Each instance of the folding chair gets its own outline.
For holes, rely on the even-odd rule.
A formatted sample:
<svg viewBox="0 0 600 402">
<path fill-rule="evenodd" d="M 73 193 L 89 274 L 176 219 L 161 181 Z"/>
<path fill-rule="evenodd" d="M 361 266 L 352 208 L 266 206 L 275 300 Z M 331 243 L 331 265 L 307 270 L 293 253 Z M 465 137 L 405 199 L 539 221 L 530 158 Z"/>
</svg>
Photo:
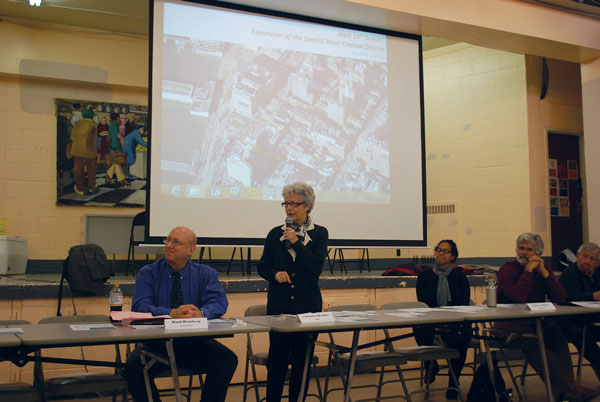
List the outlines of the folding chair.
<svg viewBox="0 0 600 402">
<path fill-rule="evenodd" d="M 383 374 L 386 366 L 394 366 L 401 382 L 403 387 L 404 395 L 394 395 L 395 398 L 400 398 L 410 401 L 408 389 L 405 384 L 402 372 L 400 366 L 407 362 L 406 358 L 402 355 L 388 350 L 383 351 L 369 351 L 357 352 L 354 368 L 355 372 L 360 372 L 369 371 L 380 368 L 380 378 L 378 384 L 371 384 L 351 386 L 351 389 L 374 388 L 377 390 L 376 396 L 372 398 L 361 399 L 361 401 L 373 400 L 377 401 L 390 398 L 391 396 L 381 397 L 383 385 Z M 326 379 L 324 390 L 325 402 L 331 392 L 343 390 L 347 387 L 348 379 L 345 374 L 351 362 L 351 356 L 347 349 L 336 345 L 332 332 L 328 333 L 330 341 L 328 344 L 318 342 L 319 345 L 328 347 L 329 353 Z M 329 307 L 326 311 L 370 311 L 377 310 L 376 306 L 369 304 L 356 304 L 352 305 L 342 305 Z M 342 382 L 342 387 L 329 389 L 329 381 L 333 364 L 337 364 Z"/>
<path fill-rule="evenodd" d="M 252 334 L 248 333 L 247 336 L 247 350 L 245 362 L 245 369 L 243 395 L 243 402 L 246 402 L 248 390 L 254 389 L 256 402 L 259 402 L 267 398 L 260 398 L 258 387 L 267 385 L 264 383 L 259 383 L 257 379 L 256 368 L 257 365 L 266 366 L 268 358 L 268 352 L 254 352 L 252 345 Z M 320 382 L 317 373 L 317 366 L 319 361 L 318 356 L 314 355 L 311 362 L 312 375 L 316 382 L 317 390 L 317 394 L 307 394 L 306 397 L 311 396 L 316 398 L 320 401 L 323 401 L 323 396 Z M 247 317 L 250 316 L 263 316 L 267 314 L 267 310 L 266 305 L 255 305 L 247 308 L 244 315 Z M 248 384 L 249 368 L 252 370 L 252 384 Z"/>
<path fill-rule="evenodd" d="M 50 397 L 68 395 L 77 395 L 86 394 L 91 392 L 102 393 L 113 393 L 113 402 L 116 401 L 116 395 L 118 391 L 122 393 L 123 402 L 127 401 L 127 383 L 126 379 L 116 373 L 112 374 L 106 373 L 91 373 L 87 372 L 71 374 L 54 377 L 44 381 L 42 362 L 36 361 L 34 365 L 34 380 L 37 388 L 42 394 L 42 401 Z M 48 317 L 40 320 L 39 324 L 62 323 L 78 324 L 89 323 L 109 322 L 108 316 L 100 315 L 77 315 L 75 316 L 58 316 Z M 120 363 L 120 351 L 117 344 L 115 347 L 117 363 Z M 36 356 L 41 357 L 41 351 L 35 351 Z"/>
<path fill-rule="evenodd" d="M 13 402 L 17 400 L 21 402 L 36 402 L 41 400 L 38 389 L 33 386 L 23 382 L 14 382 L 12 383 L 0 383 L 0 402 Z M 30 321 L 22 320 L 0 320 L 0 326 L 8 326 L 31 325 Z"/>
<path fill-rule="evenodd" d="M 436 340 L 436 345 L 432 346 L 394 347 L 391 341 L 387 346 L 389 351 L 393 351 L 404 357 L 408 361 L 414 361 L 424 363 L 442 359 L 446 360 L 449 374 L 452 378 L 455 384 L 459 384 L 452 368 L 450 360 L 459 357 L 459 353 L 456 349 L 445 347 L 439 336 Z M 448 387 L 430 388 L 431 378 L 431 370 L 425 380 L 425 389 L 413 391 L 407 394 L 409 399 L 413 394 L 424 393 L 426 400 L 429 396 L 430 392 L 448 390 L 452 389 L 456 390 L 461 401 L 465 400 L 459 387 Z M 428 308 L 427 304 L 420 302 L 397 302 L 395 303 L 388 303 L 381 306 L 381 310 L 387 310 L 413 308 Z M 383 330 L 386 338 L 391 338 L 388 328 Z M 402 379 L 403 387 L 407 388 Z M 411 381 L 416 379 L 407 379 Z M 397 380 L 387 382 L 396 382 Z"/>
</svg>

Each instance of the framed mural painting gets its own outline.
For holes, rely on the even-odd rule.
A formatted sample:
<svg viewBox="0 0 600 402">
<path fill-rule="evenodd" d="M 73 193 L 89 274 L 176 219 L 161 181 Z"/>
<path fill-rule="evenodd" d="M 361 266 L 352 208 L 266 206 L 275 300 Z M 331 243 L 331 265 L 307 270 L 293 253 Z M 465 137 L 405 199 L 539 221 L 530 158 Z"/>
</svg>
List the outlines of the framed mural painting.
<svg viewBox="0 0 600 402">
<path fill-rule="evenodd" d="M 62 99 L 55 99 L 57 122 L 57 205 L 110 206 L 144 207 L 146 199 L 148 148 L 148 135 L 147 127 L 148 115 L 147 106 L 105 102 Z"/>
</svg>

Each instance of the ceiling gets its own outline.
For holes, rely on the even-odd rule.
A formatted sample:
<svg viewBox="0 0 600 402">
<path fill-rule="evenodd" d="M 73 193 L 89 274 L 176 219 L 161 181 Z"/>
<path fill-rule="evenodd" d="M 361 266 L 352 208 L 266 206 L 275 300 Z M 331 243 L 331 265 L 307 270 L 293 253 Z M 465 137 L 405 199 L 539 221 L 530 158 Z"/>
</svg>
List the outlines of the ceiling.
<svg viewBox="0 0 600 402">
<path fill-rule="evenodd" d="M 56 24 L 101 30 L 106 31 L 143 36 L 148 36 L 149 28 L 149 1 L 145 0 L 42 0 L 42 5 L 38 7 L 30 6 L 27 0 L 0 0 L 0 16 L 4 19 L 22 19 L 32 23 L 45 24 Z"/>
<path fill-rule="evenodd" d="M 42 0 L 42 5 L 38 7 L 30 6 L 27 0 L 0 0 L 0 17 L 4 20 L 24 24 L 41 26 L 52 24 L 107 31 L 117 33 L 148 37 L 149 33 L 149 0 Z M 445 46 L 457 42 L 446 39 L 423 37 L 423 50 L 428 50 Z"/>
</svg>

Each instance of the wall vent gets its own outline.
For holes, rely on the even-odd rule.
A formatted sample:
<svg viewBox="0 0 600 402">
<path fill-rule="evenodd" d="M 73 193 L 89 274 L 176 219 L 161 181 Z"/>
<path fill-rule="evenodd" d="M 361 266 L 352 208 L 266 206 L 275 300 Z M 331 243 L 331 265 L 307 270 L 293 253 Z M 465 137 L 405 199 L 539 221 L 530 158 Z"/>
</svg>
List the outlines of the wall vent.
<svg viewBox="0 0 600 402">
<path fill-rule="evenodd" d="M 439 214 L 454 214 L 456 211 L 456 205 L 454 204 L 442 204 L 438 205 L 428 205 L 427 208 L 427 213 L 428 215 Z"/>
</svg>

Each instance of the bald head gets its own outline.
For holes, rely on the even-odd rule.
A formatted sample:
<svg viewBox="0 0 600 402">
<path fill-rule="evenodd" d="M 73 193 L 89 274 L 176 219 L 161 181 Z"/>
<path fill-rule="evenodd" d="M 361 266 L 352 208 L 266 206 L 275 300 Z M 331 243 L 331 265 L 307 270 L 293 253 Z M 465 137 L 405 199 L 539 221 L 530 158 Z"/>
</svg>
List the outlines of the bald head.
<svg viewBox="0 0 600 402">
<path fill-rule="evenodd" d="M 177 271 L 185 267 L 188 261 L 191 257 L 196 247 L 196 235 L 190 228 L 179 226 L 172 229 L 167 237 L 164 249 L 165 251 L 165 258 L 172 268 Z"/>
</svg>

